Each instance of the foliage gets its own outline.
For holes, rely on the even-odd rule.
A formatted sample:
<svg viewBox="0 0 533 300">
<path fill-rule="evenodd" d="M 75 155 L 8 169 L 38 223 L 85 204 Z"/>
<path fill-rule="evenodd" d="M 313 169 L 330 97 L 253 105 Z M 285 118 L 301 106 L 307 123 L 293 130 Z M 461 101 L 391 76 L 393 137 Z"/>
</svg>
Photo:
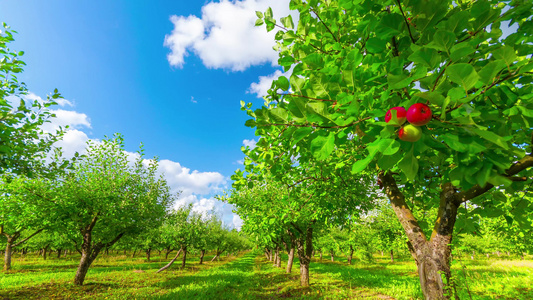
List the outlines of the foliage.
<svg viewBox="0 0 533 300">
<path fill-rule="evenodd" d="M 52 133 L 45 132 L 40 128 L 44 123 L 48 122 L 55 116 L 48 108 L 58 103 L 54 102 L 61 97 L 57 89 L 43 101 L 29 99 L 26 84 L 17 80 L 17 75 L 21 73 L 25 64 L 20 58 L 25 53 L 21 51 L 17 52 L 9 49 L 8 44 L 14 41 L 13 32 L 4 22 L 3 24 L 3 33 L 0 29 L 0 174 L 11 173 L 32 176 L 47 171 L 42 169 L 42 160 L 55 142 L 61 138 L 63 134 L 62 130 Z"/>
</svg>

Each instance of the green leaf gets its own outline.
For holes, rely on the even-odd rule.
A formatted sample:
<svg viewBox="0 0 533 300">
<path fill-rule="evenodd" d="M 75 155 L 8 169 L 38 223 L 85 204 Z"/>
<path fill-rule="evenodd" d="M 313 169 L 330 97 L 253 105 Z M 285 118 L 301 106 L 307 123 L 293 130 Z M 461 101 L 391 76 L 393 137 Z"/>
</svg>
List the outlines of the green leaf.
<svg viewBox="0 0 533 300">
<path fill-rule="evenodd" d="M 291 14 L 286 17 L 279 18 L 284 27 L 286 27 L 288 29 L 293 29 L 294 27 L 294 25 Z"/>
<path fill-rule="evenodd" d="M 408 180 L 413 181 L 416 177 L 418 170 L 419 167 L 418 160 L 414 155 L 414 147 L 412 147 L 410 151 L 406 153 L 404 157 L 398 164 L 399 167 L 406 176 Z"/>
<path fill-rule="evenodd" d="M 312 152 L 314 157 L 319 160 L 323 160 L 327 159 L 334 149 L 335 145 L 335 133 L 331 132 L 326 136 L 319 136 L 312 140 L 310 147 L 311 152 Z"/>
<path fill-rule="evenodd" d="M 297 143 L 308 135 L 313 131 L 313 128 L 309 127 L 300 127 L 293 133 L 291 141 L 291 145 L 293 145 Z"/>
<path fill-rule="evenodd" d="M 481 80 L 485 85 L 490 84 L 494 81 L 497 74 L 503 69 L 504 69 L 506 65 L 504 60 L 496 60 L 490 62 L 481 69 L 478 74 L 479 74 Z"/>
<path fill-rule="evenodd" d="M 475 51 L 477 50 L 467 43 L 462 43 L 454 45 L 451 49 L 450 56 L 453 62 L 454 61 L 458 61 L 464 58 L 469 56 L 471 54 L 477 52 Z"/>
<path fill-rule="evenodd" d="M 256 11 L 256 16 L 259 18 L 263 18 L 263 13 L 260 11 Z"/>
<path fill-rule="evenodd" d="M 472 128 L 472 131 L 478 135 L 486 140 L 491 142 L 505 149 L 505 150 L 509 150 L 509 146 L 505 140 L 500 136 L 490 131 L 478 129 L 476 128 Z"/>
<path fill-rule="evenodd" d="M 445 98 L 440 92 L 425 92 L 421 93 L 418 93 L 414 95 L 416 96 L 429 101 L 433 104 L 439 107 L 440 107 L 443 105 Z"/>
<path fill-rule="evenodd" d="M 371 37 L 373 38 L 369 38 L 366 43 L 366 48 L 368 52 L 377 54 L 382 52 L 385 51 L 386 47 L 387 41 L 376 37 Z"/>
<path fill-rule="evenodd" d="M 450 80 L 456 83 L 461 85 L 465 90 L 471 89 L 476 83 L 479 77 L 473 66 L 469 64 L 465 63 L 461 63 L 457 64 L 451 65 L 446 69 L 446 73 Z"/>
<path fill-rule="evenodd" d="M 431 69 L 435 68 L 437 64 L 441 61 L 441 57 L 435 49 L 427 48 L 420 48 L 412 53 L 408 58 L 410 60 L 418 64 L 420 64 Z"/>
<path fill-rule="evenodd" d="M 283 91 L 287 91 L 289 88 L 289 80 L 284 76 L 280 76 L 276 81 L 279 88 L 283 90 Z"/>
<path fill-rule="evenodd" d="M 284 123 L 286 123 L 288 119 L 288 111 L 283 108 L 275 107 L 277 108 L 270 109 L 269 112 L 270 118 L 277 122 Z"/>
<path fill-rule="evenodd" d="M 503 60 L 508 67 L 512 65 L 517 59 L 514 48 L 506 45 L 494 51 L 493 54 L 496 59 L 500 59 Z"/>
<path fill-rule="evenodd" d="M 433 48 L 437 50 L 443 51 L 449 53 L 451 47 L 455 44 L 456 40 L 455 34 L 453 32 L 444 30 L 438 30 L 434 35 L 432 43 L 428 44 L 427 47 Z"/>
</svg>

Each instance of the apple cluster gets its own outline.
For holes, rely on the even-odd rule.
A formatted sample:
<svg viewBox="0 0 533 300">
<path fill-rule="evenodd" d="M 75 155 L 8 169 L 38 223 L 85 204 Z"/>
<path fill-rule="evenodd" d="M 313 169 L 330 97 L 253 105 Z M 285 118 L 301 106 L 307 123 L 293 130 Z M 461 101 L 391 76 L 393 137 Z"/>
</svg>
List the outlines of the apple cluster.
<svg viewBox="0 0 533 300">
<path fill-rule="evenodd" d="M 422 131 L 419 126 L 425 125 L 432 119 L 432 113 L 430 108 L 426 104 L 420 103 L 415 103 L 407 110 L 403 107 L 394 107 L 388 110 L 385 116 L 385 122 L 390 125 L 394 126 L 401 127 L 398 133 L 399 138 L 404 141 L 415 142 L 419 140 L 422 135 Z M 404 125 L 404 124 L 407 120 L 410 124 Z"/>
</svg>

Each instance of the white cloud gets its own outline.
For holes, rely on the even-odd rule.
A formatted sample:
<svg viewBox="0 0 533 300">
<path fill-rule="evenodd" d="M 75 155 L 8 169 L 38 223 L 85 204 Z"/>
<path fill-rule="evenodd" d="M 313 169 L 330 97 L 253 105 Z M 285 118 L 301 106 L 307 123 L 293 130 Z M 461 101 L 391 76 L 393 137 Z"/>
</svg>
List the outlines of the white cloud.
<svg viewBox="0 0 533 300">
<path fill-rule="evenodd" d="M 234 228 L 240 231 L 242 227 L 243 223 L 243 221 L 238 215 L 234 214 L 233 217 L 232 224 Z"/>
<path fill-rule="evenodd" d="M 27 93 L 29 94 L 23 96 L 24 99 L 32 100 L 33 101 L 37 101 L 43 103 L 44 101 L 41 97 L 31 92 Z M 66 99 L 60 98 L 59 99 L 55 99 L 55 102 L 57 102 L 59 106 L 63 107 L 68 106 L 72 107 L 74 106 L 72 102 Z"/>
<path fill-rule="evenodd" d="M 232 226 L 234 223 L 235 216 L 232 211 L 233 206 L 217 200 L 210 195 L 222 192 L 227 186 L 227 178 L 219 172 L 202 172 L 184 167 L 180 163 L 168 160 L 161 160 L 159 163 L 159 171 L 164 174 L 165 178 L 170 186 L 173 193 L 180 191 L 182 192 L 175 206 L 193 204 L 193 211 L 200 213 L 204 215 L 214 213 L 220 216 L 225 224 Z M 61 147 L 63 152 L 63 157 L 73 157 L 75 152 L 82 154 L 86 153 L 87 142 L 90 140 L 98 143 L 101 141 L 89 137 L 87 133 L 83 131 L 91 128 L 91 122 L 87 115 L 74 111 L 69 111 L 62 109 L 50 110 L 56 114 L 56 118 L 52 118 L 50 123 L 45 124 L 42 128 L 46 131 L 51 132 L 61 127 L 69 126 L 62 139 L 55 144 L 56 147 Z M 126 152 L 129 160 L 133 162 L 139 157 L 138 153 L 130 152 Z M 42 101 L 42 98 L 30 92 L 28 99 L 36 101 Z M 147 166 L 151 160 L 145 158 L 144 162 Z M 254 140 L 244 140 L 251 144 L 255 144 Z M 72 106 L 71 102 L 67 100 L 64 104 Z M 195 99 L 191 97 L 191 102 Z"/>
<path fill-rule="evenodd" d="M 174 25 L 174 29 L 170 35 L 166 35 L 164 45 L 170 48 L 171 52 L 166 57 L 172 66 L 182 67 L 184 63 L 184 58 L 191 52 L 197 55 L 207 68 L 220 68 L 241 71 L 253 65 L 260 65 L 266 63 L 277 65 L 278 54 L 273 50 L 275 30 L 267 33 L 264 26 L 255 27 L 256 16 L 255 11 L 264 12 L 268 7 L 272 7 L 276 18 L 288 16 L 289 12 L 289 0 L 248 0 L 236 1 L 222 0 L 218 2 L 211 2 L 202 7 L 202 14 L 201 18 L 192 15 L 187 17 L 181 16 L 173 16 L 169 19 Z"/>
<path fill-rule="evenodd" d="M 258 98 L 261 98 L 266 95 L 272 84 L 272 81 L 277 79 L 278 78 L 283 75 L 283 72 L 277 69 L 274 73 L 267 76 L 259 76 L 259 82 L 255 82 L 251 84 L 248 93 L 256 94 Z"/>
<path fill-rule="evenodd" d="M 51 122 L 43 125 L 42 128 L 46 131 L 51 132 L 56 130 L 60 127 L 64 128 L 68 125 L 70 129 L 79 129 L 86 128 L 90 129 L 91 125 L 90 120 L 87 115 L 83 113 L 79 113 L 75 111 L 70 111 L 59 109 L 53 110 L 53 109 L 49 111 L 57 116 L 55 118 L 51 118 Z"/>
<path fill-rule="evenodd" d="M 86 133 L 82 131 L 74 129 L 70 129 L 65 132 L 62 140 L 55 143 L 55 147 L 61 147 L 63 152 L 63 156 L 69 158 L 74 156 L 75 152 L 82 154 L 86 153 L 86 148 L 87 144 L 86 144 L 89 139 Z"/>
<path fill-rule="evenodd" d="M 217 172 L 200 172 L 196 170 L 192 171 L 188 168 L 184 167 L 179 163 L 168 160 L 161 160 L 159 166 L 159 170 L 163 173 L 169 184 L 175 191 L 182 191 L 182 197 L 187 197 L 193 194 L 200 195 L 206 195 L 222 191 L 227 183 L 227 179 L 221 174 Z"/>
<path fill-rule="evenodd" d="M 255 139 L 250 140 L 246 139 L 243 140 L 243 145 L 246 146 L 250 147 L 250 149 L 254 149 L 256 146 L 257 141 L 255 141 Z"/>
</svg>

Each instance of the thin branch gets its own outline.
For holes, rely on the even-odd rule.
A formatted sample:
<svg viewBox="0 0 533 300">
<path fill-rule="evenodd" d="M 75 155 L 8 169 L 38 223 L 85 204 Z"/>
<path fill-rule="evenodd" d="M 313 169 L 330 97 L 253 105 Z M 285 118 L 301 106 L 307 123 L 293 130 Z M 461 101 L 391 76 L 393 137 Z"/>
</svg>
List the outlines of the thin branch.
<svg viewBox="0 0 533 300">
<path fill-rule="evenodd" d="M 43 228 L 42 228 L 38 230 L 26 238 L 13 245 L 12 247 L 16 247 L 22 244 L 31 238 L 39 233 L 45 229 Z"/>
<path fill-rule="evenodd" d="M 336 42 L 339 42 L 338 38 L 337 38 L 327 25 L 325 22 L 323 22 L 319 15 L 315 10 L 311 9 L 312 12 L 315 13 L 315 14 L 320 22 L 322 23 L 332 36 Z"/>
<path fill-rule="evenodd" d="M 288 96 L 293 97 L 300 97 L 312 100 L 320 101 L 325 102 L 335 102 L 336 100 L 327 99 L 315 98 L 307 96 L 302 95 L 294 94 L 287 93 L 287 94 L 278 93 L 278 95 Z"/>
<path fill-rule="evenodd" d="M 468 190 L 460 193 L 457 196 L 457 204 L 470 200 L 483 194 L 488 191 L 494 187 L 494 185 L 488 183 L 482 187 L 477 184 Z M 512 165 L 506 172 L 503 176 L 509 178 L 507 179 L 513 180 L 513 178 L 521 178 L 519 177 L 512 177 L 522 171 L 528 168 L 533 166 L 533 157 L 531 154 L 526 156 Z"/>
<path fill-rule="evenodd" d="M 326 126 L 321 126 L 314 123 L 308 124 L 293 124 L 289 123 L 285 124 L 281 123 L 272 123 L 261 125 L 257 125 L 257 127 L 276 126 L 282 126 L 303 127 L 311 127 L 316 128 L 331 129 L 335 129 L 346 128 L 367 120 L 371 118 L 372 117 L 367 117 L 353 122 L 346 125 Z"/>
<path fill-rule="evenodd" d="M 397 0 L 398 6 L 400 10 L 408 29 L 409 35 L 413 44 L 417 42 L 415 40 L 410 29 L 410 26 L 408 21 L 403 10 L 401 5 L 400 0 Z"/>
</svg>

